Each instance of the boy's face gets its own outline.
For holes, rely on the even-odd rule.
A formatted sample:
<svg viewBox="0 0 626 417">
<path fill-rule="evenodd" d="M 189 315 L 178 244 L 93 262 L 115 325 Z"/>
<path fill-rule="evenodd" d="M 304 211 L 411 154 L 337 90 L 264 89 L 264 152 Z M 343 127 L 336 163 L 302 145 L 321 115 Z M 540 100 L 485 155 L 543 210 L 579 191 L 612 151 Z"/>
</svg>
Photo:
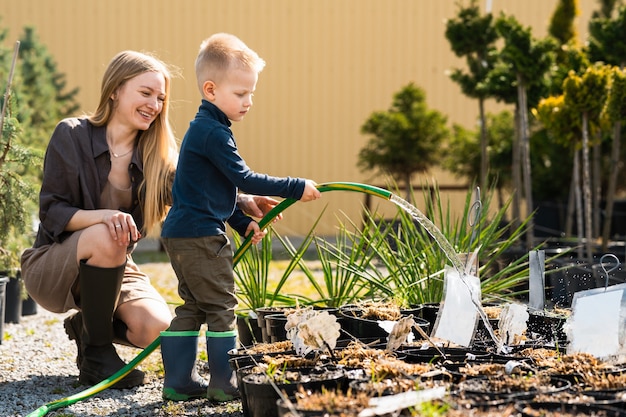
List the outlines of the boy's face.
<svg viewBox="0 0 626 417">
<path fill-rule="evenodd" d="M 208 81 L 205 84 L 205 94 L 208 100 L 218 107 L 232 122 L 241 121 L 250 109 L 252 105 L 252 97 L 255 90 L 259 74 L 251 70 L 234 69 L 229 71 L 227 75 L 218 84 Z"/>
</svg>

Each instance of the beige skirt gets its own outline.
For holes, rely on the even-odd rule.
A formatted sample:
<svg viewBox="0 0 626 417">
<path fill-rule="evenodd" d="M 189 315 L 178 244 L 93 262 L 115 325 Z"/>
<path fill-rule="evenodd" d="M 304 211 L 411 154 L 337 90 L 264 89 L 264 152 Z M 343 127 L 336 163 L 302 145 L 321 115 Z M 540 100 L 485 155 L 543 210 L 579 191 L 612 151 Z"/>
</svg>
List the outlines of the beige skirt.
<svg viewBox="0 0 626 417">
<path fill-rule="evenodd" d="M 63 313 L 72 309 L 79 309 L 76 303 L 78 287 L 79 265 L 77 261 L 77 245 L 81 232 L 76 232 L 61 243 L 55 243 L 36 248 L 29 248 L 22 254 L 21 263 L 21 273 L 27 292 L 40 306 L 54 313 Z M 153 299 L 165 303 L 164 299 L 151 284 L 149 277 L 140 270 L 129 253 L 127 260 L 118 306 L 126 302 L 139 299 Z"/>
</svg>

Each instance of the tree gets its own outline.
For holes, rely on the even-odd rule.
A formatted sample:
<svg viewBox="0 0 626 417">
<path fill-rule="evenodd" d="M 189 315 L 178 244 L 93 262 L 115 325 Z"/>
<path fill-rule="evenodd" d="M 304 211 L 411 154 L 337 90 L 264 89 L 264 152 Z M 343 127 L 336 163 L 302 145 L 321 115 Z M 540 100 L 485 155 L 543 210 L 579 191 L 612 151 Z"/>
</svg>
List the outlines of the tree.
<svg viewBox="0 0 626 417">
<path fill-rule="evenodd" d="M 548 31 L 550 35 L 559 41 L 562 46 L 576 40 L 577 35 L 574 21 L 578 13 L 578 0 L 560 0 L 551 19 Z"/>
<path fill-rule="evenodd" d="M 515 121 L 512 113 L 506 110 L 496 114 L 487 114 L 488 129 L 487 129 L 490 171 L 494 173 L 492 185 L 497 190 L 500 207 L 504 206 L 503 190 L 511 186 L 512 179 L 511 160 L 513 141 L 510 139 L 514 136 L 515 128 Z M 475 131 L 466 129 L 456 123 L 453 127 L 453 133 L 443 161 L 444 167 L 455 175 L 465 177 L 471 181 L 478 170 L 481 162 L 480 141 L 481 130 Z"/>
<path fill-rule="evenodd" d="M 582 185 L 584 206 L 587 255 L 590 263 L 592 259 L 591 241 L 593 241 L 592 214 L 591 208 L 592 204 L 590 182 L 591 177 L 589 160 L 590 134 L 590 129 L 599 129 L 598 120 L 605 103 L 607 95 L 608 72 L 606 67 L 602 66 L 589 67 L 582 77 L 577 76 L 573 71 L 565 81 L 564 86 L 564 104 L 580 114 L 582 122 L 582 144 L 581 144 L 583 164 L 582 170 L 583 178 Z"/>
<path fill-rule="evenodd" d="M 528 214 L 532 213 L 534 209 L 532 194 L 532 185 L 529 138 L 528 97 L 528 91 L 531 85 L 542 82 L 554 62 L 553 52 L 555 48 L 553 40 L 549 38 L 541 40 L 533 39 L 530 28 L 525 28 L 512 16 L 500 15 L 495 24 L 496 30 L 504 40 L 504 45 L 500 54 L 500 59 L 507 65 L 515 76 L 515 83 L 517 91 L 519 118 L 518 130 L 521 153 L 521 165 L 524 184 L 523 188 Z M 527 244 L 531 249 L 533 240 L 534 226 L 531 218 L 527 232 Z"/>
<path fill-rule="evenodd" d="M 411 82 L 394 95 L 393 103 L 388 111 L 380 111 L 372 113 L 361 128 L 361 132 L 372 136 L 364 148 L 359 152 L 358 165 L 362 170 L 377 170 L 381 173 L 390 175 L 406 186 L 407 195 L 410 199 L 411 179 L 414 173 L 427 171 L 431 166 L 439 163 L 440 148 L 443 141 L 449 134 L 446 124 L 447 118 L 437 111 L 429 109 L 426 104 L 424 91 Z"/>
<path fill-rule="evenodd" d="M 39 41 L 33 28 L 26 27 L 20 41 L 20 50 L 18 72 L 14 85 L 16 102 L 15 114 L 24 130 L 20 140 L 21 145 L 44 151 L 51 133 L 58 122 L 62 119 L 72 115 L 78 110 L 79 106 L 75 99 L 78 87 L 66 92 L 67 86 L 64 74 L 58 72 L 57 64 L 45 46 Z"/>
<path fill-rule="evenodd" d="M 19 250 L 24 240 L 24 236 L 30 215 L 28 202 L 32 202 L 35 195 L 35 190 L 25 168 L 39 162 L 37 155 L 28 148 L 21 146 L 17 140 L 22 133 L 19 121 L 14 117 L 13 109 L 15 101 L 12 97 L 12 83 L 20 43 L 16 43 L 13 55 L 1 54 L 0 68 L 7 67 L 7 75 L 1 79 L 6 82 L 0 116 L 0 267 L 3 271 L 12 270 L 19 266 Z"/>
<path fill-rule="evenodd" d="M 458 68 L 452 71 L 451 79 L 460 85 L 462 92 L 467 96 L 478 100 L 481 132 L 481 159 L 479 184 L 483 189 L 487 189 L 489 168 L 488 161 L 487 144 L 488 140 L 487 136 L 484 103 L 489 96 L 489 92 L 485 84 L 485 80 L 496 61 L 495 46 L 498 35 L 495 30 L 491 13 L 481 16 L 479 8 L 476 0 L 472 0 L 467 8 L 460 8 L 457 18 L 447 20 L 445 35 L 451 46 L 454 53 L 460 57 L 465 57 L 468 69 L 468 73 Z"/>
<path fill-rule="evenodd" d="M 606 195 L 606 214 L 602 232 L 602 249 L 604 253 L 608 248 L 608 244 L 617 184 L 617 180 L 623 164 L 619 159 L 620 152 L 622 123 L 626 120 L 626 74 L 623 69 L 613 67 L 611 71 L 611 79 L 605 111 L 609 121 L 613 123 L 613 135 L 609 171 L 610 172 Z"/>
</svg>

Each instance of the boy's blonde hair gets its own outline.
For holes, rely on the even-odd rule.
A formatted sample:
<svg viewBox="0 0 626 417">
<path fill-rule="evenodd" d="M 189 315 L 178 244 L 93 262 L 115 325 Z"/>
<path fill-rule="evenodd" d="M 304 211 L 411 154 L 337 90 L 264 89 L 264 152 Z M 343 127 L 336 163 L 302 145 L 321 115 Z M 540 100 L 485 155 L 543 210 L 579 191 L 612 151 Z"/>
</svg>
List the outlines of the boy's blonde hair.
<svg viewBox="0 0 626 417">
<path fill-rule="evenodd" d="M 230 69 L 240 69 L 249 70 L 260 73 L 265 66 L 265 62 L 256 52 L 251 49 L 242 41 L 234 35 L 226 33 L 216 33 L 203 41 L 200 46 L 200 50 L 196 59 L 195 66 L 198 88 L 202 93 L 202 87 L 205 82 L 210 80 L 216 83 L 222 80 Z"/>
</svg>

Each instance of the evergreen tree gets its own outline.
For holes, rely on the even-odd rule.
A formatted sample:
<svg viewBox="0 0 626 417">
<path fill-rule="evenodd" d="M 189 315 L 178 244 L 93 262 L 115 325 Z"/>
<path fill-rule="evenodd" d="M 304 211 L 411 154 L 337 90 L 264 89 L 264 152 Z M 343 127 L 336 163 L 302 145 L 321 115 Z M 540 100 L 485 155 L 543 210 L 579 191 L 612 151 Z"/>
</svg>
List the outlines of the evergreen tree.
<svg viewBox="0 0 626 417">
<path fill-rule="evenodd" d="M 458 57 L 465 57 L 467 68 L 467 72 L 460 69 L 453 69 L 451 79 L 457 83 L 465 95 L 478 100 L 481 132 L 480 140 L 481 146 L 481 159 L 479 184 L 483 189 L 487 189 L 489 168 L 488 163 L 488 144 L 486 121 L 484 106 L 485 101 L 489 96 L 489 91 L 486 87 L 485 80 L 496 61 L 495 44 L 498 36 L 493 25 L 493 18 L 490 12 L 482 17 L 476 0 L 471 0 L 468 7 L 460 8 L 457 17 L 446 21 L 445 35 L 450 44 L 453 51 Z"/>
<path fill-rule="evenodd" d="M 364 148 L 360 150 L 358 158 L 358 166 L 364 170 L 376 170 L 383 174 L 391 175 L 397 181 L 406 186 L 408 199 L 411 194 L 411 178 L 414 173 L 427 171 L 430 167 L 439 163 L 440 149 L 443 140 L 447 138 L 449 133 L 446 126 L 447 118 L 437 111 L 429 109 L 425 101 L 425 95 L 424 90 L 410 83 L 394 95 L 393 103 L 388 111 L 380 111 L 372 113 L 361 128 L 361 132 L 372 136 Z"/>
<path fill-rule="evenodd" d="M 561 45 L 565 45 L 576 41 L 577 35 L 574 22 L 578 14 L 578 0 L 560 0 L 551 19 L 548 31 L 551 36 L 560 42 Z"/>
</svg>

